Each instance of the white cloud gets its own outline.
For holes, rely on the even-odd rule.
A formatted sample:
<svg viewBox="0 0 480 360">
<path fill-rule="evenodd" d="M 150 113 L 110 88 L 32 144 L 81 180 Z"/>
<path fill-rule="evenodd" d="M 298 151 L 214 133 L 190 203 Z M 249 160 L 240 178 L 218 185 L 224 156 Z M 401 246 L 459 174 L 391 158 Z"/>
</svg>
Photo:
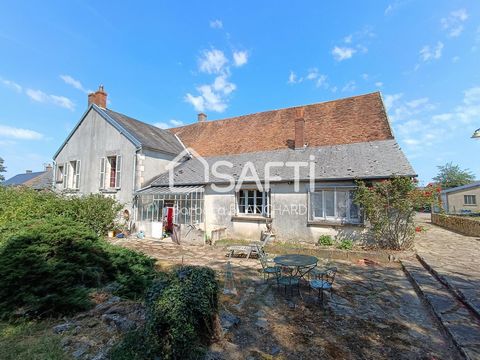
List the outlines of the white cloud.
<svg viewBox="0 0 480 360">
<path fill-rule="evenodd" d="M 315 82 L 314 83 L 317 88 L 320 87 L 327 89 L 329 88 L 329 85 L 327 81 L 327 76 L 323 74 L 321 74 L 317 68 L 313 68 L 309 69 L 304 77 L 298 77 L 295 72 L 291 71 L 288 79 L 288 83 L 290 84 L 294 84 L 309 81 Z"/>
<path fill-rule="evenodd" d="M 350 92 L 355 90 L 356 89 L 356 85 L 355 81 L 348 81 L 350 82 L 346 83 L 342 89 L 342 92 Z"/>
<path fill-rule="evenodd" d="M 46 102 L 48 99 L 48 95 L 44 93 L 45 92 L 39 90 L 27 89 L 26 92 L 27 96 L 28 96 L 33 100 L 39 102 Z"/>
<path fill-rule="evenodd" d="M 460 57 L 459 56 L 455 56 L 452 58 L 452 62 L 455 63 L 457 63 L 460 59 Z"/>
<path fill-rule="evenodd" d="M 219 112 L 225 111 L 228 106 L 229 99 L 231 95 L 236 89 L 236 85 L 228 80 L 231 75 L 230 62 L 222 50 L 214 49 L 209 50 L 204 50 L 199 60 L 199 71 L 201 72 L 215 75 L 213 82 L 209 84 L 203 84 L 196 87 L 198 94 L 187 93 L 183 99 L 192 105 L 196 111 L 203 112 L 209 110 Z M 248 61 L 248 51 L 234 51 L 232 55 L 233 57 L 233 66 L 238 67 L 245 65 Z"/>
<path fill-rule="evenodd" d="M 431 60 L 434 59 L 436 60 L 440 58 L 442 54 L 442 52 L 444 45 L 442 42 L 438 41 L 436 45 L 431 47 L 430 45 L 427 45 L 422 48 L 419 53 L 422 61 L 426 62 Z"/>
<path fill-rule="evenodd" d="M 172 119 L 171 118 L 170 123 L 173 125 L 179 127 L 177 126 L 181 126 L 184 125 L 183 121 L 179 120 Z"/>
<path fill-rule="evenodd" d="M 403 95 L 402 93 L 399 93 L 395 94 L 390 94 L 392 95 L 387 94 L 384 99 L 384 103 L 387 110 L 390 110 L 395 103 L 403 97 Z"/>
<path fill-rule="evenodd" d="M 462 8 L 451 12 L 447 17 L 441 19 L 441 24 L 443 29 L 448 32 L 448 37 L 457 37 L 463 32 L 464 28 L 463 23 L 467 20 L 469 16 L 466 9 Z"/>
<path fill-rule="evenodd" d="M 379 82 L 375 82 L 375 86 L 381 88 L 379 87 L 383 87 L 383 82 L 377 81 Z"/>
<path fill-rule="evenodd" d="M 174 127 L 178 127 L 184 125 L 183 121 L 178 120 L 174 119 L 172 119 L 167 122 L 160 122 L 154 123 L 154 126 L 158 127 L 162 129 L 165 129 Z"/>
<path fill-rule="evenodd" d="M 347 47 L 343 47 L 335 46 L 332 50 L 332 54 L 334 57 L 336 61 L 342 61 L 351 58 L 356 52 L 357 51 L 353 48 Z"/>
<path fill-rule="evenodd" d="M 22 87 L 18 84 L 15 82 L 10 80 L 4 79 L 0 77 L 0 82 L 6 86 L 7 87 L 19 93 L 23 92 L 22 91 Z"/>
<path fill-rule="evenodd" d="M 75 109 L 75 105 L 72 100 L 68 99 L 68 98 L 63 96 L 49 95 L 51 102 L 56 105 L 73 111 Z"/>
<path fill-rule="evenodd" d="M 314 68 L 315 69 L 310 69 L 307 74 L 306 79 L 309 80 L 313 80 L 317 78 L 319 76 L 318 69 Z"/>
<path fill-rule="evenodd" d="M 4 125 L 0 125 L 0 136 L 2 137 L 18 139 L 27 140 L 37 140 L 43 138 L 43 134 L 40 133 L 32 130 L 12 127 Z"/>
<path fill-rule="evenodd" d="M 60 75 L 60 78 L 67 84 L 72 86 L 76 89 L 88 94 L 94 91 L 85 89 L 79 80 L 74 79 L 72 76 L 68 75 Z"/>
<path fill-rule="evenodd" d="M 349 44 L 352 43 L 352 39 L 353 35 L 351 35 L 351 34 L 347 36 L 343 39 L 345 43 Z"/>
<path fill-rule="evenodd" d="M 406 101 L 406 105 L 410 107 L 411 108 L 417 108 L 421 106 L 429 103 L 429 99 L 426 97 L 417 99 L 407 102 Z"/>
<path fill-rule="evenodd" d="M 227 75 L 221 75 L 216 77 L 212 84 L 207 84 L 197 87 L 197 91 L 201 94 L 195 96 L 189 93 L 185 96 L 185 101 L 191 104 L 195 109 L 197 111 L 201 112 L 210 110 L 217 112 L 224 112 L 228 105 L 228 96 L 236 89 L 236 85 L 228 81 Z"/>
<path fill-rule="evenodd" d="M 223 22 L 221 20 L 217 19 L 210 21 L 210 27 L 216 29 L 222 29 L 223 27 Z"/>
<path fill-rule="evenodd" d="M 233 92 L 236 88 L 236 85 L 228 81 L 228 78 L 224 75 L 216 77 L 212 86 L 215 91 L 223 93 L 224 95 L 228 95 Z"/>
<path fill-rule="evenodd" d="M 291 71 L 290 72 L 288 80 L 289 85 L 290 84 L 294 84 L 296 83 L 301 82 L 301 79 L 299 80 L 295 72 Z"/>
<path fill-rule="evenodd" d="M 327 76 L 323 74 L 319 74 L 318 78 L 316 80 L 316 87 L 322 87 L 328 88 L 329 86 L 329 84 L 327 82 Z"/>
<path fill-rule="evenodd" d="M 206 73 L 213 74 L 217 74 L 223 72 L 228 62 L 228 60 L 222 50 L 214 49 L 211 50 L 204 50 L 199 60 L 199 70 Z"/>
<path fill-rule="evenodd" d="M 235 51 L 233 54 L 234 64 L 237 68 L 238 67 L 245 65 L 248 61 L 248 55 L 247 51 Z"/>
<path fill-rule="evenodd" d="M 25 94 L 33 100 L 37 102 L 44 103 L 50 103 L 74 111 L 75 105 L 72 100 L 68 99 L 67 97 L 54 95 L 50 95 L 40 90 L 27 89 Z"/>
<path fill-rule="evenodd" d="M 432 104 L 427 97 L 420 98 L 407 101 L 399 101 L 403 98 L 403 94 L 396 94 L 392 95 L 387 95 L 385 99 L 385 105 L 389 114 L 389 119 L 393 122 L 412 120 L 414 117 L 424 113 L 429 112 L 435 109 L 435 105 Z"/>
</svg>

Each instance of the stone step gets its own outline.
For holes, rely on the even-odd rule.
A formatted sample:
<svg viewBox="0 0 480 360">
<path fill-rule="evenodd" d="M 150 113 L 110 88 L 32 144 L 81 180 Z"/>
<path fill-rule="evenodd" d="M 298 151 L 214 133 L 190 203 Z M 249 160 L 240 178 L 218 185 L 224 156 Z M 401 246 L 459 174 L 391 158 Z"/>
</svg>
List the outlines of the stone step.
<svg viewBox="0 0 480 360">
<path fill-rule="evenodd" d="M 465 359 L 472 360 L 480 360 L 480 322 L 465 304 L 459 300 L 415 259 L 407 260 L 401 260 L 403 269 L 414 285 L 418 293 L 430 307 L 433 313 L 441 325 L 452 340 L 454 344 Z"/>
<path fill-rule="evenodd" d="M 444 276 L 440 273 L 434 267 L 429 264 L 425 258 L 418 254 L 416 256 L 419 261 L 423 266 L 426 269 L 440 282 L 459 300 L 467 307 L 468 307 L 473 314 L 480 320 L 480 306 L 472 302 L 469 296 L 465 296 L 462 290 L 454 284 L 448 276 Z M 471 286 L 477 286 L 479 285 L 473 284 Z"/>
</svg>

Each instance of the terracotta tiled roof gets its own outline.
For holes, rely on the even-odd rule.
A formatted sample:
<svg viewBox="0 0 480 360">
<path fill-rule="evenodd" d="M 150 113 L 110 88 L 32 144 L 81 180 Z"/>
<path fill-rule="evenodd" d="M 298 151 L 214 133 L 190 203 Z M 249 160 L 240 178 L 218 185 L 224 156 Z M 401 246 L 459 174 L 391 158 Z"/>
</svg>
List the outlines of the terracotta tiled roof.
<svg viewBox="0 0 480 360">
<path fill-rule="evenodd" d="M 292 146 L 295 138 L 295 121 L 299 109 L 303 109 L 305 122 L 305 141 L 309 146 L 314 147 L 393 139 L 393 135 L 388 121 L 380 93 L 376 92 L 368 94 L 320 103 L 252 114 L 222 120 L 201 122 L 169 130 L 179 136 L 185 146 L 193 148 L 196 152 L 203 156 L 226 155 L 273 150 L 284 149 Z"/>
</svg>

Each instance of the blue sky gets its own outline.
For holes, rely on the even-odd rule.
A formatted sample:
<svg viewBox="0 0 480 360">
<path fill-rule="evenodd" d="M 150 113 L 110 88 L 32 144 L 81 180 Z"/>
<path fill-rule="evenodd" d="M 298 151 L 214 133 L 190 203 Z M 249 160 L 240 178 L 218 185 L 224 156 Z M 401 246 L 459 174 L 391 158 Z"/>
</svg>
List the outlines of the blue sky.
<svg viewBox="0 0 480 360">
<path fill-rule="evenodd" d="M 8 168 L 6 178 L 28 169 L 39 170 L 52 156 L 86 109 L 88 92 L 103 84 L 109 95 L 109 108 L 165 128 L 194 122 L 198 111 L 203 110 L 213 119 L 334 99 L 380 90 L 386 103 L 396 137 L 423 182 L 428 182 L 436 173 L 436 166 L 450 161 L 470 170 L 480 179 L 480 141 L 469 138 L 480 125 L 480 1 L 348 1 L 340 2 L 298 1 L 252 1 L 232 2 L 216 1 L 166 2 L 86 1 L 26 1 L 0 2 L 0 154 Z"/>
</svg>

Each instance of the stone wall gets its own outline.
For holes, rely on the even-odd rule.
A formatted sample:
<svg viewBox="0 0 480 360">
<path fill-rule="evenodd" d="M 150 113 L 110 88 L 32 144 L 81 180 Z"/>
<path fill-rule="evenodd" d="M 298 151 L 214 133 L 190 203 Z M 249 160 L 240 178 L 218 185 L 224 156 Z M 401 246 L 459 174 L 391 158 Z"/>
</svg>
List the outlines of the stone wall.
<svg viewBox="0 0 480 360">
<path fill-rule="evenodd" d="M 472 236 L 480 236 L 480 220 L 470 219 L 467 217 L 461 216 L 457 216 L 438 214 L 432 214 L 431 219 L 432 219 L 432 223 L 446 228 L 465 235 Z"/>
</svg>

